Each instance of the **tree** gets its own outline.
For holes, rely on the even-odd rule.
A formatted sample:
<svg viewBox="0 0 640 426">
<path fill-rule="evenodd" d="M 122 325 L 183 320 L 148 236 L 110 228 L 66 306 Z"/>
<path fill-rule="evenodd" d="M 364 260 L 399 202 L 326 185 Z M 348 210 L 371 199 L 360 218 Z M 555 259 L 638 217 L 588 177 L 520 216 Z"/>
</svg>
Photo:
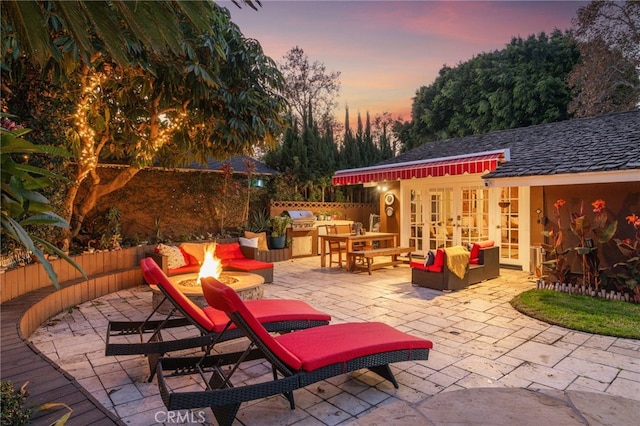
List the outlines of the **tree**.
<svg viewBox="0 0 640 426">
<path fill-rule="evenodd" d="M 568 119 L 567 105 L 570 99 L 570 91 L 564 81 L 578 59 L 579 53 L 569 34 L 556 30 L 550 37 L 543 33 L 538 36 L 530 36 L 525 40 L 515 37 L 503 50 L 481 54 L 453 68 L 444 66 L 433 84 L 418 90 L 412 106 L 412 122 L 410 131 L 411 147 L 432 140 L 459 137 Z"/>
<path fill-rule="evenodd" d="M 2 0 L 2 61 L 16 59 L 21 55 L 25 55 L 42 68 L 51 60 L 58 65 L 74 63 L 80 58 L 89 66 L 96 52 L 110 57 L 120 67 L 134 64 L 142 51 L 152 51 L 161 54 L 171 53 L 178 55 L 182 52 L 181 26 L 185 17 L 198 32 L 207 32 L 211 20 L 219 16 L 212 1 L 153 1 L 135 2 L 124 0 L 100 1 L 74 1 L 52 0 L 47 1 L 23 0 Z M 254 9 L 261 5 L 260 1 L 244 0 L 243 3 Z M 62 65 L 59 70 L 64 71 L 66 67 Z M 233 1 L 239 7 L 241 3 Z"/>
<path fill-rule="evenodd" d="M 288 102 L 293 113 L 298 119 L 298 123 L 303 124 L 308 123 L 308 115 L 310 111 L 320 124 L 333 122 L 333 112 L 337 104 L 336 99 L 340 90 L 340 72 L 336 71 L 328 72 L 325 65 L 317 61 L 311 63 L 308 57 L 300 47 L 296 46 L 283 56 L 284 62 L 279 65 L 285 81 L 284 96 Z"/>
<path fill-rule="evenodd" d="M 25 229 L 31 227 L 51 227 L 68 228 L 68 223 L 62 218 L 51 210 L 49 200 L 38 191 L 48 186 L 61 177 L 44 169 L 14 160 L 13 156 L 22 157 L 37 154 L 50 154 L 68 156 L 67 152 L 45 145 L 35 145 L 22 137 L 28 133 L 30 129 L 24 129 L 12 122 L 6 114 L 0 114 L 2 121 L 0 128 L 0 165 L 2 193 L 2 205 L 0 218 L 2 227 L 2 236 L 10 238 L 35 256 L 41 264 L 55 287 L 59 288 L 57 276 L 52 266 L 48 261 L 42 248 L 63 258 L 86 276 L 77 264 L 63 252 L 47 240 L 39 237 Z"/>
<path fill-rule="evenodd" d="M 207 32 L 199 32 L 185 16 L 178 16 L 182 45 L 180 54 L 141 49 L 140 55 L 146 58 L 145 66 L 122 66 L 101 52 L 95 53 L 87 63 L 80 63 L 64 82 L 69 101 L 75 103 L 75 111 L 69 123 L 67 135 L 75 156 L 71 182 L 65 201 L 65 213 L 72 226 L 70 236 L 78 234 L 86 216 L 100 197 L 122 187 L 142 168 L 155 163 L 166 166 L 180 165 L 195 160 L 204 163 L 209 157 L 218 158 L 247 152 L 255 146 L 271 147 L 285 126 L 282 116 L 286 101 L 278 94 L 282 89 L 282 77 L 274 62 L 264 55 L 258 41 L 245 39 L 238 27 L 231 22 L 227 11 L 214 5 L 216 16 L 210 20 Z M 112 181 L 102 182 L 96 168 L 98 163 L 106 159 L 126 165 Z M 81 199 L 77 198 L 80 185 L 86 181 L 88 189 Z"/>
<path fill-rule="evenodd" d="M 569 110 L 577 116 L 593 116 L 609 112 L 629 110 L 640 105 L 640 31 L 640 1 L 593 1 L 587 5 L 578 9 L 577 17 L 573 21 L 575 28 L 575 36 L 583 59 L 569 75 L 567 80 L 574 93 L 574 97 L 569 106 Z"/>
</svg>

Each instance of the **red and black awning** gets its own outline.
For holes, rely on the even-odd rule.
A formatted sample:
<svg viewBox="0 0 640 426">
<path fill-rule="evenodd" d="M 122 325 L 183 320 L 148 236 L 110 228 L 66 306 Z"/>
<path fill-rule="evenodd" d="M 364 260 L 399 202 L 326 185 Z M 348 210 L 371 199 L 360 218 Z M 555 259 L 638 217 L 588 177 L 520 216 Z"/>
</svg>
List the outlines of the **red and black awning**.
<svg viewBox="0 0 640 426">
<path fill-rule="evenodd" d="M 347 185 L 364 184 L 372 182 L 392 181 L 416 178 L 451 176 L 470 174 L 482 174 L 496 169 L 499 163 L 505 160 L 505 155 L 503 151 L 497 152 L 493 151 L 462 156 L 441 158 L 362 168 L 337 171 L 333 177 L 333 185 Z"/>
</svg>

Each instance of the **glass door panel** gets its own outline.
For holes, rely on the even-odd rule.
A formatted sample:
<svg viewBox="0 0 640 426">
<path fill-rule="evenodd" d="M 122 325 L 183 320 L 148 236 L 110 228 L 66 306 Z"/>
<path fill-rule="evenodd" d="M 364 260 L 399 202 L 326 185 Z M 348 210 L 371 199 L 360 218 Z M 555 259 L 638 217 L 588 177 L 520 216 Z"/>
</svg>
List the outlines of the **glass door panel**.
<svg viewBox="0 0 640 426">
<path fill-rule="evenodd" d="M 454 245 L 455 231 L 454 213 L 453 192 L 453 188 L 430 188 L 428 193 L 429 201 L 429 239 L 428 248 L 431 250 L 442 247 L 450 247 Z"/>
<path fill-rule="evenodd" d="M 469 245 L 474 242 L 488 239 L 489 233 L 489 192 L 488 188 L 468 187 L 461 188 L 461 197 L 462 203 L 458 223 L 460 230 L 460 243 L 463 245 Z"/>
<path fill-rule="evenodd" d="M 520 238 L 519 213 L 519 207 L 520 203 L 519 196 L 519 188 L 515 187 L 502 189 L 499 205 L 501 211 L 500 215 L 501 219 L 500 224 L 500 228 L 501 246 L 500 255 L 502 259 L 515 260 L 520 259 L 519 242 Z"/>
<path fill-rule="evenodd" d="M 416 248 L 416 254 L 425 254 L 424 243 L 424 229 L 425 225 L 424 220 L 424 209 L 421 190 L 411 190 L 410 195 L 410 227 L 409 246 Z"/>
</svg>

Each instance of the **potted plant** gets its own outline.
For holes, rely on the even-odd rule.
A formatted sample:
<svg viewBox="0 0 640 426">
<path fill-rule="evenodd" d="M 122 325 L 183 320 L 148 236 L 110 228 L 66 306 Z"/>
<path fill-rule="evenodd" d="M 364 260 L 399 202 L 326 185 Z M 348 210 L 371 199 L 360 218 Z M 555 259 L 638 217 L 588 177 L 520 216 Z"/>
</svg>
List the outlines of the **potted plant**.
<svg viewBox="0 0 640 426">
<path fill-rule="evenodd" d="M 291 218 L 287 216 L 277 216 L 271 219 L 271 244 L 272 248 L 276 249 L 280 249 L 285 248 L 286 242 L 286 230 L 288 226 L 291 222 Z"/>
</svg>

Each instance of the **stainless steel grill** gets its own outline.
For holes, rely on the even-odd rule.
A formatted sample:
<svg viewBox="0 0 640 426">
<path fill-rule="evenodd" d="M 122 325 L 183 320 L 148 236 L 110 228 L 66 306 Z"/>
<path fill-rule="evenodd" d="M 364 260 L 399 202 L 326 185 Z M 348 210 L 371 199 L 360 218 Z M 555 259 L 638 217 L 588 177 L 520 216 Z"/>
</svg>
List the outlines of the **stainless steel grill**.
<svg viewBox="0 0 640 426">
<path fill-rule="evenodd" d="M 292 219 L 291 229 L 301 228 L 311 228 L 315 226 L 315 221 L 314 216 L 312 212 L 308 210 L 291 210 L 283 212 L 287 215 Z"/>
</svg>

